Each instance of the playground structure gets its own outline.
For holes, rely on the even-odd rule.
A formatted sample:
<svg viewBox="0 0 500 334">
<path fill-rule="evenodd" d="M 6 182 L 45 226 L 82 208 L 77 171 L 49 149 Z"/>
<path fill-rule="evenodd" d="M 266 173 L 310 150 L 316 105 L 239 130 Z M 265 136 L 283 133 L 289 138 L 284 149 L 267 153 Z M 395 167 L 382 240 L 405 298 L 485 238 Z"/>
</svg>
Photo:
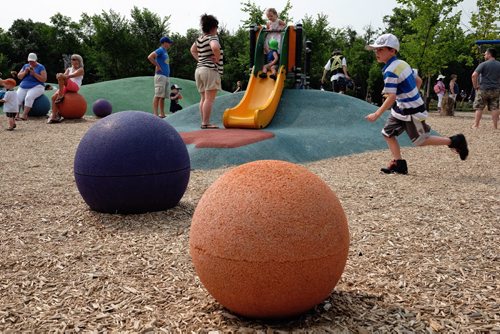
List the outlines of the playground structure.
<svg viewBox="0 0 500 334">
<path fill-rule="evenodd" d="M 223 123 L 226 128 L 266 128 L 272 120 L 277 109 L 285 84 L 285 79 L 293 79 L 294 86 L 301 88 L 308 85 L 306 71 L 302 72 L 301 62 L 302 56 L 303 34 L 302 25 L 299 24 L 295 26 L 290 25 L 283 31 L 268 30 L 260 26 L 251 25 L 250 30 L 250 57 L 252 70 L 248 86 L 242 99 L 235 107 L 226 109 L 223 116 Z M 260 78 L 259 75 L 264 64 L 264 50 L 267 34 L 280 32 L 281 40 L 279 44 L 279 52 L 280 56 L 276 80 L 269 78 Z M 309 68 L 307 64 L 310 59 L 310 42 L 307 42 L 305 69 Z"/>
</svg>

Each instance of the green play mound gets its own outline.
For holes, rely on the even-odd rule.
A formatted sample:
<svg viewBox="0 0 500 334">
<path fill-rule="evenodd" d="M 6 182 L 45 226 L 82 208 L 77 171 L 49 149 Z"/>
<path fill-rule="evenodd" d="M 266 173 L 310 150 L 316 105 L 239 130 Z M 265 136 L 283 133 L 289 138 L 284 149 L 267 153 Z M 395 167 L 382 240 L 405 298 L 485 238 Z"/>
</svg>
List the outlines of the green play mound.
<svg viewBox="0 0 500 334">
<path fill-rule="evenodd" d="M 79 93 L 84 96 L 87 102 L 87 108 L 86 115 L 93 115 L 92 104 L 98 99 L 102 98 L 107 100 L 113 105 L 113 112 L 117 112 L 127 110 L 140 110 L 148 112 L 152 112 L 152 101 L 154 93 L 153 76 L 144 76 L 142 77 L 135 77 L 108 81 L 85 85 L 82 85 Z M 175 78 L 170 78 L 170 84 L 178 84 L 182 89 L 183 98 L 180 103 L 185 108 L 199 102 L 200 97 L 194 81 Z M 50 83 L 55 88 L 44 93 L 50 98 L 55 92 L 58 84 Z M 169 111 L 170 102 L 166 100 L 165 110 Z M 220 91 L 219 95 L 229 94 L 225 91 Z"/>
<path fill-rule="evenodd" d="M 377 107 L 355 98 L 339 94 L 315 90 L 285 90 L 272 123 L 265 130 L 273 133 L 274 137 L 247 145 L 231 148 L 198 148 L 193 145 L 188 145 L 192 168 L 199 169 L 208 169 L 231 165 L 236 165 L 252 161 L 266 159 L 274 159 L 300 163 L 374 150 L 387 149 L 386 143 L 380 132 L 383 126 L 388 113 L 374 123 L 367 122 L 364 117 L 377 109 Z M 200 130 L 200 117 L 197 105 L 193 105 L 167 118 L 167 121 L 181 133 L 188 133 Z M 225 109 L 236 105 L 243 96 L 243 92 L 218 97 L 215 102 L 211 120 L 222 128 L 222 116 Z M 403 134 L 401 140 L 402 145 L 410 145 L 410 140 Z M 247 131 L 259 131 L 248 129 Z"/>
</svg>

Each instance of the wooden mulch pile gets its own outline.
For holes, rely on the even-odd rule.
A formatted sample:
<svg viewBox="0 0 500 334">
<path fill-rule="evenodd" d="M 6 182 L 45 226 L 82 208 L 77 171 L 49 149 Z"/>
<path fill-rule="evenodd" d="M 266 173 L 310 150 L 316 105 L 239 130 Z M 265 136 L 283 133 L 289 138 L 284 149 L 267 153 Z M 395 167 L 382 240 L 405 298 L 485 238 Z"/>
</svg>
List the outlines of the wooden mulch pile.
<svg viewBox="0 0 500 334">
<path fill-rule="evenodd" d="M 342 203 L 350 224 L 351 242 L 348 262 L 341 280 L 329 298 L 309 312 L 297 318 L 275 321 L 250 320 L 238 317 L 222 307 L 206 292 L 194 272 L 188 251 L 188 239 L 191 217 L 200 198 L 209 185 L 227 170 L 193 171 L 188 189 L 179 206 L 168 211 L 136 215 L 109 215 L 90 211 L 76 189 L 73 174 L 73 157 L 80 139 L 95 120 L 68 121 L 54 125 L 46 125 L 44 119 L 20 122 L 14 132 L 0 131 L 0 224 L 0 333 L 32 332 L 73 333 L 111 332 L 166 333 L 267 333 L 304 332 L 405 333 L 422 332 L 481 333 L 500 332 L 500 185 L 498 172 L 500 164 L 500 131 L 494 131 L 487 116 L 479 130 L 471 130 L 472 114 L 451 117 L 432 116 L 429 122 L 440 133 L 450 135 L 463 131 L 469 141 L 471 155 L 465 163 L 445 147 L 403 148 L 409 167 L 410 175 L 382 175 L 377 171 L 391 159 L 387 150 L 319 161 L 305 165 L 333 188 Z M 7 121 L 1 116 L 2 128 Z"/>
</svg>

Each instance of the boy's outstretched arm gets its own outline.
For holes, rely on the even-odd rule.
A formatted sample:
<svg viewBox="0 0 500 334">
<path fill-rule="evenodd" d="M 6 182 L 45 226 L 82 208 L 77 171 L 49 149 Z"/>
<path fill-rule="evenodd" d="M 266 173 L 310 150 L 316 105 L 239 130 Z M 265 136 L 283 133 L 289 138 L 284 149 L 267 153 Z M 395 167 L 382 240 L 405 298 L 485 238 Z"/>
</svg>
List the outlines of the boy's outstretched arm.
<svg viewBox="0 0 500 334">
<path fill-rule="evenodd" d="M 377 120 L 383 113 L 393 105 L 396 100 L 396 94 L 394 93 L 389 93 L 386 99 L 382 105 L 382 106 L 378 108 L 375 112 L 370 114 L 365 117 L 368 121 L 373 122 Z"/>
</svg>

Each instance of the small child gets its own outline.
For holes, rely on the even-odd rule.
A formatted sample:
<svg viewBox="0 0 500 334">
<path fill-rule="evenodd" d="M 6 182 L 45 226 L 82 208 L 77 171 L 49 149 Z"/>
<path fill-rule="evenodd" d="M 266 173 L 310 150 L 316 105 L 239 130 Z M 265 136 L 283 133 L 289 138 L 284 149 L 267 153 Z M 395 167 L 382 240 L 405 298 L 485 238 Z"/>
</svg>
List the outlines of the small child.
<svg viewBox="0 0 500 334">
<path fill-rule="evenodd" d="M 18 107 L 17 94 L 13 89 L 15 88 L 16 84 L 16 80 L 10 78 L 5 80 L 0 80 L 0 85 L 4 86 L 6 90 L 5 94 L 1 100 L 0 98 L 0 102 L 4 103 L 3 110 L 5 114 L 9 121 L 9 127 L 5 130 L 11 131 L 16 128 L 15 117 L 18 111 Z"/>
<path fill-rule="evenodd" d="M 259 76 L 262 78 L 267 78 L 267 73 L 270 69 L 271 73 L 270 78 L 271 78 L 276 81 L 277 68 L 279 64 L 278 41 L 272 38 L 269 42 L 269 47 L 270 51 L 266 54 L 266 64 L 263 66 L 262 71 Z"/>
<path fill-rule="evenodd" d="M 181 88 L 177 85 L 175 84 L 171 86 L 170 100 L 171 100 L 170 108 L 170 112 L 175 113 L 175 112 L 183 109 L 181 105 L 180 106 L 179 101 L 183 98 L 180 92 Z"/>
<path fill-rule="evenodd" d="M 371 122 L 376 121 L 387 109 L 391 108 L 391 113 L 382 131 L 383 136 L 387 143 L 393 158 L 387 168 L 381 168 L 382 172 L 389 174 L 393 173 L 408 174 L 407 163 L 402 158 L 397 137 L 405 131 L 416 146 L 433 145 L 446 145 L 457 152 L 462 160 L 466 159 L 468 155 L 467 142 L 463 134 L 458 134 L 451 137 L 430 136 L 431 127 L 424 122 L 428 115 L 419 92 L 422 81 L 411 67 L 404 61 L 397 59 L 396 55 L 399 50 L 399 40 L 392 34 L 384 34 L 377 38 L 374 44 L 368 45 L 365 49 L 375 51 L 377 62 L 387 64 L 383 67 L 384 85 L 383 93 L 387 94 L 387 98 L 377 111 L 364 117 Z"/>
<path fill-rule="evenodd" d="M 264 52 L 266 55 L 269 51 L 268 47 L 270 40 L 274 39 L 280 41 L 281 39 L 281 34 L 279 31 L 283 30 L 286 26 L 285 22 L 278 18 L 278 14 L 275 8 L 268 8 L 265 13 L 268 20 L 266 24 L 266 29 L 271 32 L 267 34 L 264 46 Z M 279 47 L 279 42 L 278 43 L 278 49 Z"/>
</svg>

